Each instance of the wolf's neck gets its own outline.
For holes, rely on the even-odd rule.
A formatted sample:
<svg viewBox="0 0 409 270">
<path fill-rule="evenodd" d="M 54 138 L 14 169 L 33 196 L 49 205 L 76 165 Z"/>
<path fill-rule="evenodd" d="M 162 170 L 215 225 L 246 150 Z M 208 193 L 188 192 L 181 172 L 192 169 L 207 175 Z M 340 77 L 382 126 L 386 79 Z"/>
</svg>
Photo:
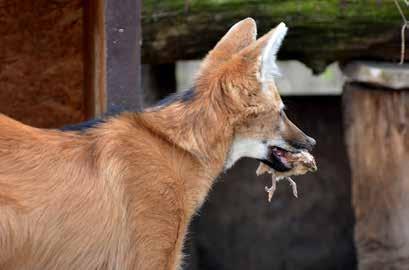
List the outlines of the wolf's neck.
<svg viewBox="0 0 409 270">
<path fill-rule="evenodd" d="M 233 129 L 223 108 L 211 105 L 205 102 L 199 102 L 199 100 L 189 102 L 178 102 L 156 110 L 146 112 L 142 115 L 147 124 L 164 136 L 169 142 L 178 146 L 194 156 L 215 176 L 222 171 L 233 139 Z"/>
</svg>

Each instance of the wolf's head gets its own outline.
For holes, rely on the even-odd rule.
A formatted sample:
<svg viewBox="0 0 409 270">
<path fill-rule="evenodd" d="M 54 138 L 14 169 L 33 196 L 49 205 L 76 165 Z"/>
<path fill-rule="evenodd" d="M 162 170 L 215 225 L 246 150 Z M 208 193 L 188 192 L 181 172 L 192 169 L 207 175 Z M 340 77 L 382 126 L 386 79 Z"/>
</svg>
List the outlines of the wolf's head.
<svg viewBox="0 0 409 270">
<path fill-rule="evenodd" d="M 284 110 L 284 105 L 278 92 L 275 82 L 275 78 L 281 75 L 276 63 L 277 53 L 287 32 L 286 24 L 282 23 L 260 38 L 256 40 L 256 25 L 254 19 L 248 18 L 234 25 L 209 53 L 203 62 L 197 81 L 197 85 L 211 85 L 221 91 L 226 112 L 230 115 L 231 122 L 234 127 L 234 138 L 224 167 L 229 168 L 241 157 L 248 157 L 260 160 L 277 171 L 290 171 L 292 167 L 286 158 L 293 152 L 304 150 L 311 150 L 315 144 L 315 140 L 305 134 L 288 119 Z"/>
</svg>

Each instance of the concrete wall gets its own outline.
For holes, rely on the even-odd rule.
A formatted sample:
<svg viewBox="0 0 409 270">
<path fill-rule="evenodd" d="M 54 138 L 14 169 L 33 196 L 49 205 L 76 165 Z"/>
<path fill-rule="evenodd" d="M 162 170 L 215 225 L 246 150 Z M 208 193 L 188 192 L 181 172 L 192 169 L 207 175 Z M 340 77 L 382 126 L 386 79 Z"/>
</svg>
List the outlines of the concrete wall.
<svg viewBox="0 0 409 270">
<path fill-rule="evenodd" d="M 338 63 L 333 63 L 326 68 L 324 72 L 318 75 L 312 73 L 314 72 L 301 62 L 294 60 L 289 60 L 285 61 L 277 61 L 278 65 L 283 76 L 275 79 L 279 90 L 282 95 L 340 95 L 344 84 L 346 79 L 341 70 Z M 186 60 L 184 61 L 178 61 L 176 65 L 177 90 L 182 91 L 190 88 L 200 67 L 201 61 L 199 60 Z"/>
</svg>

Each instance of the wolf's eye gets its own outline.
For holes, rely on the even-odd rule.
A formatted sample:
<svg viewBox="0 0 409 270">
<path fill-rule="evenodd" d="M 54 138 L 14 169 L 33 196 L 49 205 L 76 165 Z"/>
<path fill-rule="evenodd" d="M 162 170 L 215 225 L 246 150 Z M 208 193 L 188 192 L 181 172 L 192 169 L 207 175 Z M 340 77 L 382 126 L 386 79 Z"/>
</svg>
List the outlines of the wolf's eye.
<svg viewBox="0 0 409 270">
<path fill-rule="evenodd" d="M 285 113 L 284 110 L 280 110 L 280 117 L 283 118 L 285 117 Z"/>
</svg>

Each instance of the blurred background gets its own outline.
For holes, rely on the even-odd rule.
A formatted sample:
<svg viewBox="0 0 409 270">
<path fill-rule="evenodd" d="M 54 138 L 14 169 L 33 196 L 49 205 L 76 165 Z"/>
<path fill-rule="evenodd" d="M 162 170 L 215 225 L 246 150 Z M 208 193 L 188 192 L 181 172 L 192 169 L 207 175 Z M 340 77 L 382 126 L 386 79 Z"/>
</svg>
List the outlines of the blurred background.
<svg viewBox="0 0 409 270">
<path fill-rule="evenodd" d="M 319 142 L 314 152 L 319 168 L 317 173 L 296 177 L 300 198 L 294 198 L 288 184 L 281 182 L 272 202 L 268 203 L 264 187 L 272 181 L 269 176 L 255 177 L 255 171 L 258 165 L 255 161 L 243 159 L 218 179 L 206 202 L 192 223 L 186 247 L 186 270 L 296 269 L 300 270 L 409 269 L 409 83 L 409 65 L 399 63 L 409 59 L 409 54 L 404 51 L 409 4 L 406 0 L 161 0 L 0 0 L 0 112 L 30 125 L 45 128 L 59 128 L 124 109 L 137 111 L 149 106 L 171 93 L 191 88 L 202 58 L 234 23 L 246 17 L 252 17 L 257 21 L 259 37 L 283 20 L 290 28 L 279 55 L 279 65 L 284 76 L 277 81 L 290 118 L 303 130 Z"/>
</svg>

